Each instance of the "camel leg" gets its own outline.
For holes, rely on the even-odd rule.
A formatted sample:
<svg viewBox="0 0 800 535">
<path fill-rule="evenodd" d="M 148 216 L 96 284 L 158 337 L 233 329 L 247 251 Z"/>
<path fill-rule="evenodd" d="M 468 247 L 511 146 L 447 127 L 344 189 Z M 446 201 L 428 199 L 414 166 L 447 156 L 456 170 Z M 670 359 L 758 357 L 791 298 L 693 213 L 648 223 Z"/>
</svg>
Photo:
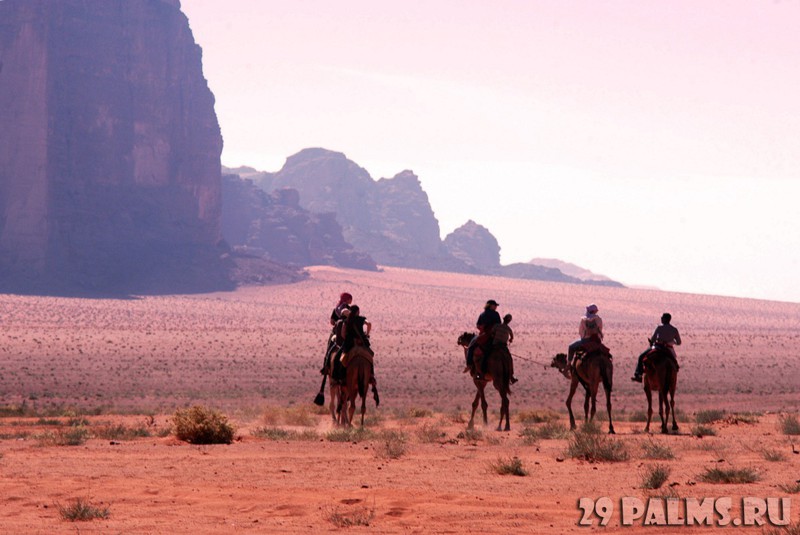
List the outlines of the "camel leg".
<svg viewBox="0 0 800 535">
<path fill-rule="evenodd" d="M 501 402 L 500 421 L 497 430 L 500 432 L 504 416 L 506 423 L 504 431 L 510 431 L 509 407 L 510 403 L 507 393 L 505 393 L 501 396 L 502 398 Z"/>
<path fill-rule="evenodd" d="M 576 425 L 574 415 L 571 406 L 572 400 L 576 391 L 578 384 L 577 378 L 573 377 L 570 387 L 570 390 L 566 401 L 566 405 L 568 409 L 570 420 L 570 429 L 575 431 Z"/>
<path fill-rule="evenodd" d="M 485 388 L 486 384 L 484 383 L 482 388 L 480 392 L 481 398 L 481 406 L 483 418 L 483 422 L 484 426 L 488 425 L 488 412 L 487 414 L 488 407 L 488 403 L 485 397 Z"/>
<path fill-rule="evenodd" d="M 352 423 L 353 417 L 355 413 L 355 403 L 356 397 L 355 393 L 353 393 L 348 395 L 348 399 L 346 404 L 347 406 L 347 426 L 352 428 Z"/>
<path fill-rule="evenodd" d="M 585 422 L 589 421 L 590 399 L 590 393 L 588 389 L 589 388 L 585 389 L 585 399 L 584 406 L 585 418 Z"/>
<path fill-rule="evenodd" d="M 589 394 L 591 399 L 591 404 L 590 421 L 594 421 L 593 420 L 596 414 L 596 402 L 599 384 L 593 384 L 590 388 Z"/>
<path fill-rule="evenodd" d="M 653 412 L 652 405 L 652 393 L 648 383 L 645 378 L 645 384 L 644 389 L 646 396 L 648 405 L 647 414 L 647 423 L 645 428 L 645 432 L 648 433 L 650 432 L 650 425 L 652 417 Z"/>
<path fill-rule="evenodd" d="M 668 434 L 667 426 L 668 421 L 669 423 L 670 413 L 670 406 L 668 396 L 668 392 L 665 387 L 663 395 L 665 411 L 665 417 L 664 421 L 662 425 L 662 434 Z"/>
<path fill-rule="evenodd" d="M 364 422 L 366 410 L 366 393 L 361 399 L 362 403 L 361 404 L 361 426 L 363 429 L 364 425 Z"/>
<path fill-rule="evenodd" d="M 338 407 L 338 399 L 337 392 L 338 386 L 331 384 L 330 387 L 330 402 L 329 407 L 333 423 L 337 423 L 337 416 L 336 410 Z"/>
<path fill-rule="evenodd" d="M 481 389 L 480 385 L 476 383 L 477 391 L 474 400 L 472 404 L 472 410 L 471 417 L 468 424 L 468 429 L 474 429 L 474 416 L 476 411 L 479 404 L 479 401 L 481 397 Z"/>
<path fill-rule="evenodd" d="M 677 432 L 679 428 L 676 422 L 674 404 L 674 389 L 671 389 L 669 393 L 670 395 L 670 403 L 672 414 L 672 431 Z"/>
<path fill-rule="evenodd" d="M 664 409 L 665 401 L 663 393 L 660 388 L 658 393 L 659 403 L 659 414 L 661 421 L 661 425 L 662 433 L 666 433 L 666 423 L 664 419 Z"/>
<path fill-rule="evenodd" d="M 612 421 L 612 417 L 611 413 L 612 411 L 611 396 L 611 389 L 606 389 L 604 385 L 604 390 L 606 398 L 606 403 L 608 416 L 609 428 L 609 434 L 615 434 L 615 432 Z"/>
</svg>

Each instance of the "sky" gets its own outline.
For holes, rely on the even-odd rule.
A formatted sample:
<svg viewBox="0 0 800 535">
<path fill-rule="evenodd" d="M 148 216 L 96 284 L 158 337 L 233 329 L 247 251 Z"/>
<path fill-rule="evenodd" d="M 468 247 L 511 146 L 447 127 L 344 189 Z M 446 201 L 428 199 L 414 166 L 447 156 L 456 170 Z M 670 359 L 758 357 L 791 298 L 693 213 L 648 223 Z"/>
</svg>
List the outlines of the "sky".
<svg viewBox="0 0 800 535">
<path fill-rule="evenodd" d="M 651 286 L 665 290 L 800 302 L 800 234 L 796 222 L 800 191 L 800 1 L 635 1 L 307 0 L 181 0 L 196 39 L 203 49 L 204 72 L 214 95 L 224 141 L 223 164 L 277 172 L 287 157 L 309 146 L 343 152 L 377 179 L 409 169 L 419 175 L 444 236 L 471 219 L 487 227 L 498 239 L 504 264 L 540 257 L 564 259 L 632 286 Z"/>
</svg>

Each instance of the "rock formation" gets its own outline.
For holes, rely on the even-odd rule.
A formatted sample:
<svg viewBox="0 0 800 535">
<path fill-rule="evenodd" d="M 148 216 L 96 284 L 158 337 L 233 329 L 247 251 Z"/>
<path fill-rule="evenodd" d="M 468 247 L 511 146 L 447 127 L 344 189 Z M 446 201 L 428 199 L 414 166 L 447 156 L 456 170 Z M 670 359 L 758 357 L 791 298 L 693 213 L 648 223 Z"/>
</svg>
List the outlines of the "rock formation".
<svg viewBox="0 0 800 535">
<path fill-rule="evenodd" d="M 490 272 L 500 267 L 500 247 L 497 240 L 486 227 L 485 227 L 470 220 L 454 231 L 445 238 L 444 243 L 450 253 L 455 257 L 482 272 Z"/>
<path fill-rule="evenodd" d="M 229 287 L 220 230 L 221 205 L 220 172 L 221 135 L 214 109 L 214 98 L 202 74 L 201 53 L 177 0 L 5 0 L 0 3 L 0 121 L 4 132 L 0 139 L 0 291 L 41 290 L 134 292 L 211 290 Z"/>
<path fill-rule="evenodd" d="M 313 214 L 300 207 L 300 196 L 297 190 L 287 188 L 276 190 L 268 194 L 248 180 L 236 175 L 223 175 L 222 184 L 223 207 L 222 214 L 222 232 L 227 242 L 237 251 L 258 257 L 266 258 L 275 262 L 300 266 L 319 265 L 329 265 L 369 270 L 377 270 L 375 263 L 367 254 L 356 252 L 342 235 L 342 230 L 333 213 Z"/>
</svg>

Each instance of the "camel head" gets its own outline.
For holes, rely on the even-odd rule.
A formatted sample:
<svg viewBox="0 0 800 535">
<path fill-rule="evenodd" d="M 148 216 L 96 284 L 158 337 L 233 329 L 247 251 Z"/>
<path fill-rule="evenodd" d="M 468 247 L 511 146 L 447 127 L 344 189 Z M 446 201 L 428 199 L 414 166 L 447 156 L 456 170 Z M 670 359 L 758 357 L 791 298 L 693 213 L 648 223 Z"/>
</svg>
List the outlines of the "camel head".
<svg viewBox="0 0 800 535">
<path fill-rule="evenodd" d="M 551 367 L 559 369 L 561 371 L 567 368 L 567 355 L 563 353 L 559 353 L 554 356 L 551 362 Z"/>
<path fill-rule="evenodd" d="M 464 332 L 458 337 L 457 342 L 459 346 L 468 347 L 474 337 L 474 333 L 468 332 Z"/>
</svg>

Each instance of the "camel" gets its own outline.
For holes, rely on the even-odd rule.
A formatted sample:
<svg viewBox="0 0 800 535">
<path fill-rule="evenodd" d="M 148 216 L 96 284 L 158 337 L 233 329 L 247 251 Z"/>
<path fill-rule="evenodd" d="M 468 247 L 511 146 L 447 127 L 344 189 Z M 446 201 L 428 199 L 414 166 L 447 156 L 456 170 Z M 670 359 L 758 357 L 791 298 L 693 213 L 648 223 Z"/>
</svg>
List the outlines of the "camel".
<svg viewBox="0 0 800 535">
<path fill-rule="evenodd" d="M 596 351 L 582 357 L 574 373 L 569 373 L 566 354 L 559 353 L 552 359 L 551 366 L 557 368 L 564 375 L 571 378 L 570 390 L 566 402 L 570 418 L 570 426 L 572 430 L 576 429 L 575 419 L 571 407 L 571 403 L 579 383 L 583 386 L 586 394 L 584 406 L 585 416 L 585 421 L 592 421 L 596 413 L 596 401 L 599 385 L 602 381 L 606 397 L 608 416 L 609 434 L 615 434 L 612 421 L 611 410 L 611 395 L 613 379 L 613 364 L 610 356 L 601 351 Z M 591 414 L 590 411 L 590 399 L 591 401 Z"/>
<path fill-rule="evenodd" d="M 340 423 L 348 427 L 352 427 L 352 421 L 355 411 L 356 397 L 361 396 L 361 427 L 363 427 L 366 410 L 366 398 L 372 378 L 372 364 L 364 354 L 359 352 L 355 351 L 347 363 L 346 370 L 346 379 L 343 387 L 343 391 L 342 395 L 343 405 L 340 412 Z M 376 407 L 379 404 L 377 390 L 374 386 L 373 392 L 376 403 Z"/>
<path fill-rule="evenodd" d="M 335 336 L 331 336 L 328 345 L 326 362 L 328 362 L 326 373 L 323 377 L 321 388 L 314 401 L 316 405 L 323 406 L 325 402 L 324 393 L 326 381 L 329 385 L 330 400 L 329 407 L 332 420 L 334 424 L 338 423 L 343 402 L 342 397 L 342 382 L 335 377 L 341 377 L 341 363 L 334 363 L 334 357 L 340 348 L 335 342 Z"/>
<path fill-rule="evenodd" d="M 500 420 L 497 427 L 497 431 L 510 431 L 510 404 L 509 400 L 511 375 L 510 367 L 506 357 L 495 350 L 489 356 L 487 377 L 491 376 L 493 385 L 501 397 Z M 471 430 L 474 426 L 474 418 L 479 402 L 482 408 L 484 425 L 488 425 L 487 410 L 488 404 L 485 398 L 485 387 L 489 381 L 485 379 L 478 379 L 474 365 L 470 373 L 477 390 L 475 398 L 472 404 L 472 413 L 467 427 Z M 458 339 L 458 344 L 463 347 L 466 355 L 468 347 L 474 336 L 474 333 L 464 332 Z M 477 347 L 474 354 L 475 360 L 482 354 L 481 348 Z M 502 424 L 505 417 L 505 429 Z"/>
<path fill-rule="evenodd" d="M 657 348 L 656 351 L 646 356 L 644 362 L 644 371 L 643 382 L 648 404 L 647 421 L 645 432 L 649 432 L 652 415 L 652 391 L 658 392 L 659 408 L 659 415 L 661 419 L 661 433 L 668 434 L 667 423 L 672 411 L 672 431 L 678 431 L 678 427 L 675 419 L 674 396 L 676 389 L 678 366 L 668 349 Z M 666 401 L 669 395 L 669 402 Z"/>
</svg>

